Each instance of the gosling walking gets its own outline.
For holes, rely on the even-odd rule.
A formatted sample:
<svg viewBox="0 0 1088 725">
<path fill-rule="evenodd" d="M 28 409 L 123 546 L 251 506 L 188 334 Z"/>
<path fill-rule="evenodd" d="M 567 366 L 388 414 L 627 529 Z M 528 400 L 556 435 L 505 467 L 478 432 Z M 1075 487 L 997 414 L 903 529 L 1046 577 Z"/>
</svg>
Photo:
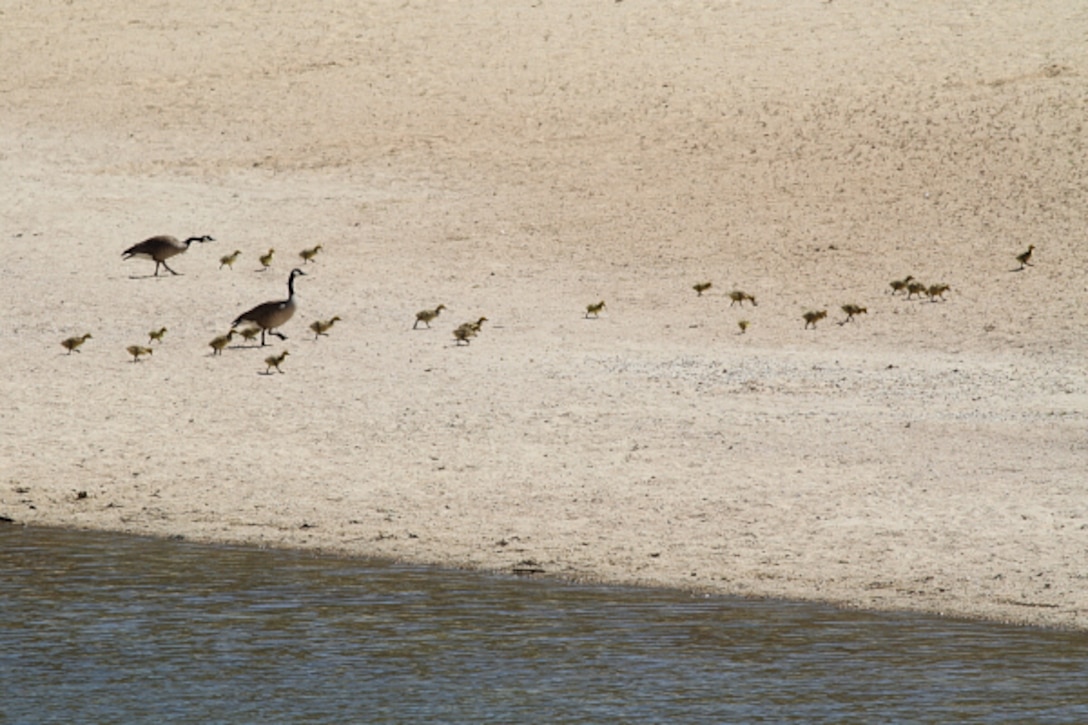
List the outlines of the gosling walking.
<svg viewBox="0 0 1088 725">
<path fill-rule="evenodd" d="M 336 322 L 341 320 L 340 316 L 336 316 L 326 321 L 317 320 L 310 325 L 310 329 L 315 333 L 315 341 L 321 336 L 327 336 L 328 329 L 331 329 Z"/>
<path fill-rule="evenodd" d="M 213 351 L 212 354 L 213 356 L 221 354 L 223 349 L 228 346 L 236 332 L 232 329 L 227 334 L 218 336 L 212 339 L 209 344 Z"/>
<path fill-rule="evenodd" d="M 430 322 L 437 318 L 440 314 L 442 310 L 446 309 L 445 304 L 439 304 L 435 309 L 422 310 L 416 313 L 416 318 L 412 329 L 417 329 L 419 323 L 422 322 L 430 329 Z"/>
<path fill-rule="evenodd" d="M 149 355 L 153 354 L 153 348 L 136 345 L 131 345 L 126 348 L 127 352 L 133 356 L 133 362 L 139 362 L 142 355 Z"/>
<path fill-rule="evenodd" d="M 280 355 L 267 357 L 264 362 L 267 365 L 266 374 L 270 375 L 272 368 L 275 368 L 279 373 L 284 374 L 280 366 L 288 355 L 288 351 L 284 350 Z"/>
<path fill-rule="evenodd" d="M 604 300 L 587 305 L 585 317 L 588 319 L 592 314 L 595 317 L 599 317 L 600 312 L 606 307 Z"/>
<path fill-rule="evenodd" d="M 729 293 L 731 300 L 730 308 L 731 307 L 739 302 L 742 308 L 745 301 L 750 301 L 753 306 L 757 306 L 755 297 L 740 290 L 735 290 Z"/>
<path fill-rule="evenodd" d="M 157 330 L 153 330 L 148 333 L 149 337 L 148 344 L 155 342 L 161 343 L 165 334 L 167 331 L 167 327 L 163 327 Z"/>
<path fill-rule="evenodd" d="M 693 289 L 697 292 L 697 296 L 702 296 L 703 292 L 709 290 L 712 286 L 712 282 L 708 281 L 707 282 L 697 283 L 693 285 Z"/>
<path fill-rule="evenodd" d="M 233 265 L 237 260 L 241 254 L 240 250 L 236 250 L 230 254 L 220 257 L 220 262 L 219 269 L 221 269 L 225 266 L 232 270 L 233 269 Z"/>
<path fill-rule="evenodd" d="M 1030 244 L 1027 250 L 1016 257 L 1017 260 L 1021 265 L 1018 271 L 1023 269 L 1027 266 L 1034 266 L 1030 263 L 1033 253 L 1034 245 Z"/>
<path fill-rule="evenodd" d="M 316 256 L 322 249 L 322 245 L 318 244 L 312 248 L 304 249 L 299 253 L 299 257 L 306 263 L 313 261 Z"/>
<path fill-rule="evenodd" d="M 901 280 L 894 280 L 889 284 L 892 289 L 892 294 L 894 295 L 900 292 L 905 291 L 907 287 L 914 279 L 913 275 L 909 275 Z"/>
<path fill-rule="evenodd" d="M 275 251 L 275 248 L 270 248 L 267 253 L 259 257 L 259 261 L 262 266 L 261 271 L 265 271 L 271 266 Z"/>
<path fill-rule="evenodd" d="M 69 355 L 73 352 L 80 352 L 79 348 L 84 344 L 86 340 L 92 338 L 92 334 L 88 333 L 81 336 L 70 337 L 62 341 L 61 345 L 67 350 Z"/>
<path fill-rule="evenodd" d="M 214 241 L 213 237 L 207 235 L 196 237 L 190 237 L 184 241 L 179 241 L 175 236 L 163 235 L 149 238 L 125 250 L 122 254 L 124 260 L 132 258 L 142 258 L 155 261 L 156 265 L 154 274 L 157 278 L 160 265 L 175 276 L 179 274 L 167 264 L 166 260 L 185 252 L 193 242 L 201 242 Z"/>
<path fill-rule="evenodd" d="M 809 311 L 803 314 L 803 318 L 805 322 L 805 329 L 808 329 L 810 325 L 814 330 L 818 321 L 827 317 L 827 310 L 820 311 Z"/>
<path fill-rule="evenodd" d="M 867 308 L 854 304 L 846 304 L 841 307 L 842 311 L 846 313 L 847 317 L 843 322 L 845 323 L 854 321 L 855 316 L 861 314 L 867 314 Z"/>
</svg>

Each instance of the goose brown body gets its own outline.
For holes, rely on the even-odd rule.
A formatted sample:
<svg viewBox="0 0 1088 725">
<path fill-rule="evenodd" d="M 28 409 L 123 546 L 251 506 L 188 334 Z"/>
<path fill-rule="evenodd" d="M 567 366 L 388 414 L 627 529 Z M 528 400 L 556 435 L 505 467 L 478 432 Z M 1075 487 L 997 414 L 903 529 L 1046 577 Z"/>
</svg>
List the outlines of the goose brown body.
<svg viewBox="0 0 1088 725">
<path fill-rule="evenodd" d="M 305 276 L 306 273 L 296 267 L 290 274 L 288 280 L 288 299 L 266 302 L 256 306 L 238 316 L 232 323 L 231 328 L 236 327 L 243 322 L 249 322 L 261 329 L 261 345 L 266 346 L 265 332 L 275 335 L 281 339 L 286 340 L 286 336 L 276 330 L 292 318 L 297 308 L 294 292 L 294 281 L 297 276 Z"/>
<path fill-rule="evenodd" d="M 183 253 L 187 250 L 192 242 L 199 242 L 214 241 L 213 237 L 206 235 L 198 237 L 190 237 L 182 242 L 170 235 L 162 235 L 149 238 L 125 250 L 122 254 L 123 259 L 138 258 L 143 258 L 155 261 L 156 265 L 154 276 L 158 276 L 160 265 L 176 276 L 178 273 L 167 265 L 166 260 Z"/>
</svg>

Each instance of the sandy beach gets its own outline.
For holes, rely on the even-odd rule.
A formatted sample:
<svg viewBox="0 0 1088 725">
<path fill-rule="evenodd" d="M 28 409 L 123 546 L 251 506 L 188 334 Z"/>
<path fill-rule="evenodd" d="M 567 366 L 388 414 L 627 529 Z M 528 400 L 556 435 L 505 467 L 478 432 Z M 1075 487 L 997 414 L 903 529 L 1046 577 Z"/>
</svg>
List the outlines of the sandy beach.
<svg viewBox="0 0 1088 725">
<path fill-rule="evenodd" d="M 1088 629 L 1088 130 L 1088 8 L 1078 1 L 872 4 L 842 0 L 780 3 L 516 0 L 509 2 L 257 2 L 234 8 L 94 1 L 7 5 L 0 10 L 0 155 L 0 365 L 0 515 L 20 523 L 329 551 L 467 568 L 939 614 Z M 298 311 L 266 348 L 236 338 L 217 356 L 207 344 L 250 306 L 287 297 L 287 275 L 297 266 Z M 159 234 L 214 237 L 169 260 L 176 276 L 121 252 Z M 907 277 L 949 287 L 942 297 L 893 295 L 889 282 Z M 454 327 L 487 317 L 470 344 L 456 344 Z M 441 305 L 440 317 L 413 330 L 417 311 Z M 60 341 L 87 332 L 93 336 L 69 355 Z M 133 343 L 155 349 L 137 363 L 125 349 Z M 311 322 L 342 318 L 317 340 Z M 263 361 L 287 349 L 281 374 Z M 867 308 L 847 322 L 843 304 Z M 813 329 L 801 316 L 827 310 Z M 309 263 L 298 252 L 321 244 Z"/>
</svg>

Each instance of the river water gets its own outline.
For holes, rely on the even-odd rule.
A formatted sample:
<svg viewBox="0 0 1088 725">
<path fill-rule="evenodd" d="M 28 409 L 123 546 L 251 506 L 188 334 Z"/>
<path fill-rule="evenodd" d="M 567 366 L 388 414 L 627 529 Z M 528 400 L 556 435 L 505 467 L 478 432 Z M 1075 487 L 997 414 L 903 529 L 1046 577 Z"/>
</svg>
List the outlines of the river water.
<svg viewBox="0 0 1088 725">
<path fill-rule="evenodd" d="M 1088 722 L 1088 634 L 953 621 L 928 616 L 864 613 L 802 603 L 697 597 L 676 591 L 580 585 L 405 566 L 369 560 L 6 525 L 0 533 L 0 723 L 275 722 L 846 722 Z"/>
</svg>

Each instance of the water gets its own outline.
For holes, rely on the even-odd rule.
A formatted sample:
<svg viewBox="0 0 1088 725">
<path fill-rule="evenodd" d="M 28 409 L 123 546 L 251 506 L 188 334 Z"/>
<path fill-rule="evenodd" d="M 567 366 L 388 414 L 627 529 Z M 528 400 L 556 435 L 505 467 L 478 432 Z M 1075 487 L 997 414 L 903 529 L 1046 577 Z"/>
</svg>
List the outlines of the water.
<svg viewBox="0 0 1088 725">
<path fill-rule="evenodd" d="M 0 527 L 0 723 L 91 722 L 616 722 L 897 721 L 1088 722 L 1088 635 L 961 622 L 919 616 L 859 613 L 806 604 L 691 597 L 678 592 L 559 583 L 394 565 L 380 562 L 102 534 Z"/>
</svg>

